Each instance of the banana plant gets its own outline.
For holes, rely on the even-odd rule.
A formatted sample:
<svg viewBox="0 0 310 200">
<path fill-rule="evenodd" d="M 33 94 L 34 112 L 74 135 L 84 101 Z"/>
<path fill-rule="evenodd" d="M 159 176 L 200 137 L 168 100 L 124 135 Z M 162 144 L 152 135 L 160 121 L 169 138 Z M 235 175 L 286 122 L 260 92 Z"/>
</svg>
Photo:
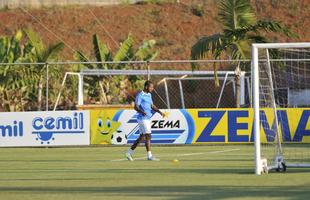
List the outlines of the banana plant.
<svg viewBox="0 0 310 200">
<path fill-rule="evenodd" d="M 133 67 L 129 65 L 119 64 L 107 64 L 103 62 L 138 61 L 146 61 L 155 59 L 158 54 L 158 52 L 154 49 L 156 42 L 155 40 L 150 40 L 143 42 L 138 49 L 133 48 L 134 43 L 134 39 L 131 34 L 121 43 L 117 52 L 113 55 L 109 48 L 105 43 L 101 42 L 97 34 L 93 34 L 93 49 L 95 57 L 95 61 L 99 64 L 84 64 L 75 70 L 79 70 L 83 68 L 94 69 L 129 69 Z M 85 77 L 85 86 L 88 96 L 93 97 L 101 97 L 94 100 L 96 101 L 100 101 L 105 104 L 124 101 L 120 94 L 124 90 L 125 82 L 130 82 L 133 87 L 140 79 L 136 76 L 127 77 L 115 76 L 114 77 L 108 76 L 102 77 L 98 76 L 96 77 Z M 75 54 L 76 59 L 82 62 L 89 62 L 92 60 L 82 52 L 78 50 Z"/>
<path fill-rule="evenodd" d="M 46 46 L 38 34 L 31 29 L 30 30 L 29 28 L 24 30 L 25 33 L 29 41 L 29 43 L 32 47 L 30 59 L 34 62 L 39 63 L 46 63 L 57 60 L 64 47 L 64 43 L 62 42 L 58 42 L 54 44 L 50 44 L 49 46 Z M 33 85 L 32 84 L 32 89 L 37 92 L 37 109 L 41 111 L 42 103 L 42 98 L 44 78 L 45 74 L 44 73 L 46 70 L 47 65 L 34 65 L 36 66 L 31 66 L 31 70 L 36 73 L 39 77 L 33 77 L 36 79 L 32 79 Z M 61 70 L 60 68 L 49 68 L 50 77 L 56 78 L 60 76 Z"/>
<path fill-rule="evenodd" d="M 20 43 L 22 39 L 23 35 L 22 31 L 20 30 L 18 30 L 15 35 L 11 37 L 5 36 L 0 38 L 0 62 L 3 63 L 13 63 L 17 60 L 22 56 L 22 50 L 20 46 Z"/>
<path fill-rule="evenodd" d="M 15 35 L 11 36 L 12 37 L 6 36 L 0 37 L 0 62 L 9 64 L 0 66 L 0 89 L 2 94 L 0 98 L 1 98 L 1 106 L 7 111 L 16 111 L 23 110 L 26 104 L 29 100 L 30 95 L 31 91 L 28 90 L 29 80 L 28 82 L 28 77 L 36 75 L 29 72 L 29 68 L 25 66 L 18 65 L 13 65 L 13 63 L 24 62 L 31 62 L 28 58 L 30 51 L 30 46 L 28 43 L 22 44 L 23 34 L 22 30 L 18 30 Z"/>
</svg>

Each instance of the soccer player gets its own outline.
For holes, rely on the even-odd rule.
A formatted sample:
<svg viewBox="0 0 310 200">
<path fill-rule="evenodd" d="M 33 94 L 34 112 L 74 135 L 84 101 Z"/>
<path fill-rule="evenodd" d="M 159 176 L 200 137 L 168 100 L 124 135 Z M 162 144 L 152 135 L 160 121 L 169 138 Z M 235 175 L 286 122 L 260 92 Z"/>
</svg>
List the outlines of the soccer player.
<svg viewBox="0 0 310 200">
<path fill-rule="evenodd" d="M 136 141 L 135 141 L 126 154 L 126 156 L 129 161 L 133 161 L 133 160 L 132 156 L 134 151 L 138 145 L 141 141 L 145 141 L 145 145 L 147 153 L 147 160 L 159 160 L 154 158 L 151 152 L 151 120 L 150 120 L 154 113 L 158 112 L 158 113 L 164 117 L 166 115 L 160 111 L 153 103 L 152 96 L 151 94 L 154 89 L 154 84 L 150 81 L 149 80 L 145 82 L 143 91 L 139 92 L 136 96 L 134 109 L 136 110 L 138 114 L 137 119 L 139 127 L 140 135 Z"/>
</svg>

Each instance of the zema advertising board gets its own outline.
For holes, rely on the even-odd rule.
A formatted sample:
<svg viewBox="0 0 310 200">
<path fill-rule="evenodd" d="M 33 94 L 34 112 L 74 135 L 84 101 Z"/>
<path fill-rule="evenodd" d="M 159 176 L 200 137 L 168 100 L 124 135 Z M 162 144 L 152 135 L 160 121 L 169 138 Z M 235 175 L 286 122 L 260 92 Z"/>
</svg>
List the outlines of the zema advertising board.
<svg viewBox="0 0 310 200">
<path fill-rule="evenodd" d="M 173 109 L 169 110 L 163 110 L 168 113 L 168 118 L 162 118 L 157 112 L 151 119 L 152 144 L 181 144 L 204 143 L 250 143 L 254 141 L 253 123 L 254 117 L 253 109 Z M 91 110 L 91 144 L 131 144 L 137 139 L 140 133 L 135 110 L 120 110 L 122 109 L 107 110 Z M 277 110 L 277 122 L 272 109 L 262 109 L 260 115 L 261 121 L 261 143 L 273 143 L 275 139 L 276 129 L 279 126 L 280 140 L 284 142 L 303 143 L 310 143 L 310 110 L 307 108 L 290 108 L 286 109 L 281 109 Z"/>
</svg>

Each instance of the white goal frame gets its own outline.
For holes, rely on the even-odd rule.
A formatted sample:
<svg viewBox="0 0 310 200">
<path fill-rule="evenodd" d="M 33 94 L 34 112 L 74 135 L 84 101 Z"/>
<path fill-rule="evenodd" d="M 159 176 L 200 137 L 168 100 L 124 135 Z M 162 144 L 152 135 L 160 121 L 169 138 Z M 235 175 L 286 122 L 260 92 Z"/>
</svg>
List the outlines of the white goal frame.
<svg viewBox="0 0 310 200">
<path fill-rule="evenodd" d="M 251 72 L 252 80 L 252 93 L 253 97 L 254 119 L 254 131 L 255 159 L 255 174 L 259 175 L 262 174 L 263 170 L 263 163 L 264 161 L 261 156 L 261 152 L 260 131 L 260 116 L 259 111 L 260 113 L 259 96 L 259 61 L 258 50 L 261 49 L 278 49 L 283 48 L 281 49 L 290 48 L 310 48 L 310 42 L 305 42 L 303 43 L 268 43 L 252 44 L 252 70 L 251 68 L 252 74 Z"/>
</svg>

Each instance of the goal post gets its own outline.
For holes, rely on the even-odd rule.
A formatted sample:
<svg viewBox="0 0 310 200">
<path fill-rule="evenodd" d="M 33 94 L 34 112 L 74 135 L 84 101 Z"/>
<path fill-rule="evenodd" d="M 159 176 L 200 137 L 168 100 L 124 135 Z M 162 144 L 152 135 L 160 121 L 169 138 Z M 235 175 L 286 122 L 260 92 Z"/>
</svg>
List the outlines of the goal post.
<svg viewBox="0 0 310 200">
<path fill-rule="evenodd" d="M 253 125 L 254 135 L 255 157 L 255 174 L 259 175 L 273 169 L 277 171 L 285 171 L 287 167 L 310 167 L 310 153 L 306 150 L 307 146 L 302 150 L 297 142 L 293 148 L 291 144 L 287 144 L 283 142 L 283 127 L 279 127 L 279 113 L 281 109 L 292 107 L 310 107 L 310 42 L 306 43 L 264 43 L 252 45 L 252 67 L 251 71 L 252 87 L 252 94 L 254 114 L 254 121 Z M 261 114 L 262 110 L 273 117 L 272 129 L 270 129 L 272 138 L 264 144 L 261 141 L 261 130 L 265 125 L 269 126 L 270 122 Z M 288 153 L 295 154 L 292 164 L 288 157 Z M 305 153 L 306 152 L 307 158 L 303 157 Z M 307 93 L 309 96 L 303 96 Z"/>
</svg>

